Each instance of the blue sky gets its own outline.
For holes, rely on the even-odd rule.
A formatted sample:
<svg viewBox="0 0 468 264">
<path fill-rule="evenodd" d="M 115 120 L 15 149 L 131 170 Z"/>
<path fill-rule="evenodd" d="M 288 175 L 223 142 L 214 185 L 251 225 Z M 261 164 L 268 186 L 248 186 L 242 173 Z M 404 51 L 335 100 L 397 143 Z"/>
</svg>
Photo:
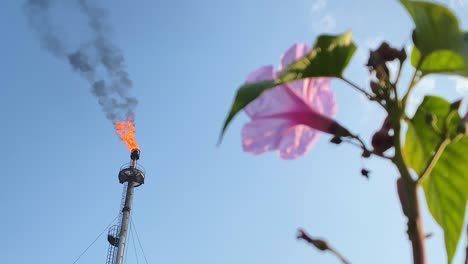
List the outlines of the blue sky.
<svg viewBox="0 0 468 264">
<path fill-rule="evenodd" d="M 406 224 L 396 195 L 395 184 L 398 175 L 388 162 L 376 159 L 362 160 L 357 149 L 350 146 L 336 146 L 328 143 L 329 137 L 325 134 L 305 157 L 292 161 L 281 160 L 275 152 L 256 157 L 242 152 L 240 141 L 240 129 L 247 119 L 244 115 L 238 116 L 230 127 L 221 146 L 215 146 L 220 129 L 236 90 L 250 71 L 266 64 L 278 65 L 281 53 L 296 42 L 312 43 L 320 32 L 337 33 L 352 29 L 359 49 L 345 75 L 363 87 L 367 82 L 367 70 L 363 67 L 369 47 L 374 48 L 384 39 L 396 46 L 410 46 L 412 22 L 397 1 L 257 0 L 220 1 L 208 0 L 138 1 L 102 0 L 94 2 L 109 11 L 114 43 L 122 49 L 134 88 L 133 93 L 139 100 L 136 116 L 137 138 L 142 150 L 141 163 L 147 170 L 146 184 L 136 190 L 133 217 L 149 263 L 339 263 L 332 255 L 322 253 L 295 239 L 296 229 L 301 226 L 313 235 L 324 237 L 354 263 L 411 263 L 411 250 L 406 234 Z M 4 148 L 0 155 L 3 166 L 3 211 L 0 223 L 6 236 L 0 242 L 0 251 L 5 263 L 71 263 L 118 213 L 122 188 L 117 179 L 118 168 L 129 160 L 129 154 L 114 133 L 112 125 L 104 116 L 88 85 L 67 64 L 44 51 L 28 25 L 21 9 L 22 1 L 5 1 L 0 12 L 2 86 L 1 90 L 3 121 L 1 132 Z M 384 116 L 378 107 L 371 105 L 343 83 L 335 80 L 332 84 L 339 104 L 337 120 L 368 139 L 379 126 Z M 435 76 L 421 83 L 412 99 L 414 105 L 428 92 L 444 95 L 451 99 L 468 97 L 467 80 Z M 57 16 L 57 27 L 71 44 L 86 34 L 74 1 L 61 2 L 62 10 Z M 429 263 L 445 263 L 443 234 L 423 207 L 425 229 L 435 235 L 427 241 Z M 78 263 L 104 263 L 108 245 L 103 235 Z M 468 29 L 468 1 L 457 0 L 446 2 L 455 9 L 463 28 Z M 371 178 L 368 182 L 359 173 L 362 167 L 371 169 Z M 406 64 L 402 82 L 407 84 L 412 68 Z M 127 263 L 137 263 L 130 244 Z M 463 258 L 460 249 L 454 263 L 460 263 Z M 466 246 L 466 236 L 459 246 Z"/>
</svg>

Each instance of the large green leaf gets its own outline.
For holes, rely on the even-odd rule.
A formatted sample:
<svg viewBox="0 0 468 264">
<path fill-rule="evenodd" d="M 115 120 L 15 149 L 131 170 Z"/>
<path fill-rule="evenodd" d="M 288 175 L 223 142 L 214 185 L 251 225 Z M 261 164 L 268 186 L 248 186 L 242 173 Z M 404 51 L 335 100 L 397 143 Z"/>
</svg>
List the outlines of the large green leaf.
<svg viewBox="0 0 468 264">
<path fill-rule="evenodd" d="M 426 96 L 413 117 L 410 122 L 403 150 L 403 153 L 408 164 L 419 175 L 421 174 L 429 161 L 430 160 L 435 149 L 443 140 L 443 137 L 439 134 L 443 132 L 448 117 L 454 111 L 451 107 L 450 103 L 441 97 L 431 96 Z M 450 136 L 454 137 L 460 121 L 460 117 L 456 114 L 450 121 L 448 125 L 451 132 Z M 429 123 L 427 119 L 431 119 Z"/>
<path fill-rule="evenodd" d="M 468 197 L 468 136 L 465 136 L 450 143 L 445 149 L 429 177 L 426 181 L 423 182 L 423 187 L 429 209 L 433 217 L 442 228 L 444 232 L 444 237 L 448 259 L 450 264 L 454 255 L 462 232 L 466 206 Z"/>
<path fill-rule="evenodd" d="M 236 96 L 222 128 L 220 141 L 229 124 L 238 112 L 259 96 L 265 91 L 279 85 L 298 80 L 307 78 L 324 76 L 329 77 L 341 77 L 343 72 L 348 64 L 356 49 L 356 47 L 352 40 L 352 35 L 350 31 L 340 35 L 327 35 L 319 36 L 311 51 L 307 55 L 285 68 L 276 80 L 245 84 L 238 89 Z"/>
<path fill-rule="evenodd" d="M 463 223 L 468 195 L 468 147 L 468 136 L 457 134 L 461 119 L 457 112 L 450 103 L 442 98 L 433 96 L 426 96 L 409 124 L 403 152 L 407 165 L 411 168 L 421 177 L 426 168 L 436 154 L 438 149 L 442 145 L 442 153 L 427 177 L 423 181 L 423 187 L 430 212 L 434 218 L 444 231 L 445 244 L 449 264 L 453 258 L 463 227 Z"/>
<path fill-rule="evenodd" d="M 465 63 L 462 57 L 457 53 L 453 51 L 449 50 L 439 50 L 433 52 L 426 57 L 421 64 L 419 69 L 425 74 L 434 73 L 454 73 L 465 70 Z M 417 48 L 414 46 L 411 55 L 411 61 L 412 65 L 417 66 L 421 58 L 421 54 Z"/>
<path fill-rule="evenodd" d="M 411 16 L 412 17 L 416 27 L 412 37 L 415 45 L 424 57 L 435 51 L 440 50 L 460 50 L 460 33 L 458 19 L 447 7 L 430 2 L 404 0 L 400 0 Z"/>
<path fill-rule="evenodd" d="M 423 59 L 419 69 L 425 74 L 432 73 L 453 73 L 468 76 L 468 52 L 464 48 L 464 37 L 463 33 L 460 29 L 457 17 L 447 7 L 430 2 L 404 0 L 400 0 L 413 19 L 416 27 L 413 33 L 414 48 L 413 48 L 411 61 L 413 66 L 419 65 L 420 60 Z"/>
</svg>

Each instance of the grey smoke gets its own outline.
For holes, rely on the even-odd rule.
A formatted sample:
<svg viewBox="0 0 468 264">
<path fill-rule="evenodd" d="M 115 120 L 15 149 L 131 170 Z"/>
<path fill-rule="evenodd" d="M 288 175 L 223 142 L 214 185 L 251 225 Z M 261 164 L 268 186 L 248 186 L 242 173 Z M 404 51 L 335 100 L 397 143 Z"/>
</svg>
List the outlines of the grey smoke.
<svg viewBox="0 0 468 264">
<path fill-rule="evenodd" d="M 90 83 L 91 87 L 91 91 L 97 98 L 99 103 L 107 118 L 113 123 L 125 120 L 129 118 L 134 118 L 134 111 L 137 105 L 137 99 L 128 94 L 132 87 L 132 82 L 126 69 L 124 57 L 121 52 L 112 42 L 108 33 L 111 29 L 107 22 L 107 12 L 103 9 L 91 5 L 92 1 L 84 0 L 76 0 L 80 12 L 84 15 L 87 20 L 89 29 L 91 33 L 91 40 L 81 43 L 75 48 L 70 51 L 65 42 L 66 36 L 60 33 L 52 22 L 53 15 L 51 10 L 54 0 L 27 0 L 23 7 L 29 23 L 31 27 L 37 34 L 42 47 L 56 57 L 64 60 L 69 63 L 73 70 Z M 103 77 L 102 70 L 104 70 L 105 76 Z"/>
</svg>

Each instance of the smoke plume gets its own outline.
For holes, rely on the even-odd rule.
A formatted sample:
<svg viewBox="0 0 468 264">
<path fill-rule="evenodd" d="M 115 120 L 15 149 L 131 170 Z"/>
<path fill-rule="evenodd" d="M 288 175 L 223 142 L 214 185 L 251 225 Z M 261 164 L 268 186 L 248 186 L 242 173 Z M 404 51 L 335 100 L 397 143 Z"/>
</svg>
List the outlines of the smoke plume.
<svg viewBox="0 0 468 264">
<path fill-rule="evenodd" d="M 106 21 L 107 17 L 107 12 L 103 9 L 96 7 L 91 4 L 93 0 L 76 0 L 79 11 L 83 14 L 87 21 L 87 25 L 91 35 L 90 40 L 80 43 L 73 48 L 66 47 L 66 36 L 57 29 L 58 25 L 54 25 L 52 18 L 54 18 L 52 10 L 54 0 L 27 0 L 23 7 L 29 23 L 39 38 L 42 47 L 54 56 L 69 63 L 73 70 L 90 83 L 92 92 L 96 97 L 106 116 L 113 123 L 134 118 L 134 111 L 137 105 L 137 99 L 128 94 L 132 87 L 132 83 L 126 70 L 124 57 L 121 52 L 112 42 L 109 36 L 110 28 Z"/>
</svg>

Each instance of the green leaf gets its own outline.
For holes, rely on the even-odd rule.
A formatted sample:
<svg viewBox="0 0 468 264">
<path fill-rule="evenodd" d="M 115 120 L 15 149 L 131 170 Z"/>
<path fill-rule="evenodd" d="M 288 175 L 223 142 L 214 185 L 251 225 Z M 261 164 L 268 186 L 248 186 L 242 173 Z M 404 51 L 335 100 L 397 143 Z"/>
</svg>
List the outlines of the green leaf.
<svg viewBox="0 0 468 264">
<path fill-rule="evenodd" d="M 453 257 L 462 231 L 466 205 L 468 198 L 468 157 L 467 153 L 468 145 L 468 136 L 457 133 L 461 120 L 458 110 L 443 98 L 427 95 L 409 124 L 403 152 L 407 165 L 411 168 L 421 177 L 426 168 L 439 148 L 443 146 L 441 154 L 432 170 L 424 179 L 422 183 L 429 209 L 434 218 L 444 231 L 444 237 L 449 264 Z"/>
<path fill-rule="evenodd" d="M 425 74 L 434 73 L 453 73 L 468 76 L 468 52 L 467 35 L 460 30 L 458 19 L 447 7 L 430 2 L 404 0 L 400 0 L 413 19 L 416 27 L 413 34 L 414 49 L 413 47 L 411 62 L 414 67 L 418 66 L 421 59 L 423 60 L 420 66 L 420 70 Z"/>
<path fill-rule="evenodd" d="M 460 71 L 465 71 L 465 63 L 462 57 L 458 54 L 450 50 L 439 50 L 433 52 L 426 57 L 421 65 L 419 69 L 425 74 L 434 73 L 448 73 Z M 417 66 L 421 57 L 419 50 L 415 47 L 414 47 L 411 54 L 411 61 L 412 65 Z"/>
<path fill-rule="evenodd" d="M 316 42 L 312 51 L 302 58 L 288 66 L 285 71 L 283 71 L 279 78 L 283 83 L 311 77 L 341 77 L 345 69 L 357 48 L 356 47 L 352 40 L 352 33 L 349 31 L 341 35 L 337 36 L 324 35 L 319 37 Z"/>
<path fill-rule="evenodd" d="M 223 126 L 219 140 L 220 142 L 229 124 L 238 112 L 240 111 L 259 96 L 265 91 L 279 85 L 307 78 L 316 77 L 341 77 L 345 69 L 357 48 L 352 40 L 352 35 L 350 31 L 343 34 L 334 36 L 328 35 L 319 36 L 311 51 L 302 58 L 291 64 L 281 72 L 280 76 L 276 80 L 245 84 L 238 89 L 236 96 Z"/>
<path fill-rule="evenodd" d="M 404 147 L 403 152 L 406 161 L 409 167 L 413 169 L 420 176 L 430 159 L 435 148 L 442 140 L 441 136 L 434 132 L 434 127 L 438 128 L 444 125 L 441 123 L 444 117 L 448 115 L 450 108 L 449 104 L 444 100 L 437 97 L 426 96 L 409 124 Z M 434 125 L 428 124 L 427 119 L 428 113 L 433 119 Z"/>
<path fill-rule="evenodd" d="M 454 141 L 448 145 L 427 180 L 423 182 L 423 187 L 429 209 L 433 217 L 442 228 L 444 232 L 444 237 L 448 262 L 450 264 L 454 255 L 462 232 L 468 195 L 468 156 L 467 152 L 468 146 L 468 135 Z"/>
<path fill-rule="evenodd" d="M 413 36 L 413 41 L 416 46 L 424 57 L 437 50 L 448 50 L 459 51 L 461 48 L 459 24 L 457 18 L 447 7 L 430 2 L 403 0 L 400 1 L 412 17 L 416 27 Z"/>
</svg>

